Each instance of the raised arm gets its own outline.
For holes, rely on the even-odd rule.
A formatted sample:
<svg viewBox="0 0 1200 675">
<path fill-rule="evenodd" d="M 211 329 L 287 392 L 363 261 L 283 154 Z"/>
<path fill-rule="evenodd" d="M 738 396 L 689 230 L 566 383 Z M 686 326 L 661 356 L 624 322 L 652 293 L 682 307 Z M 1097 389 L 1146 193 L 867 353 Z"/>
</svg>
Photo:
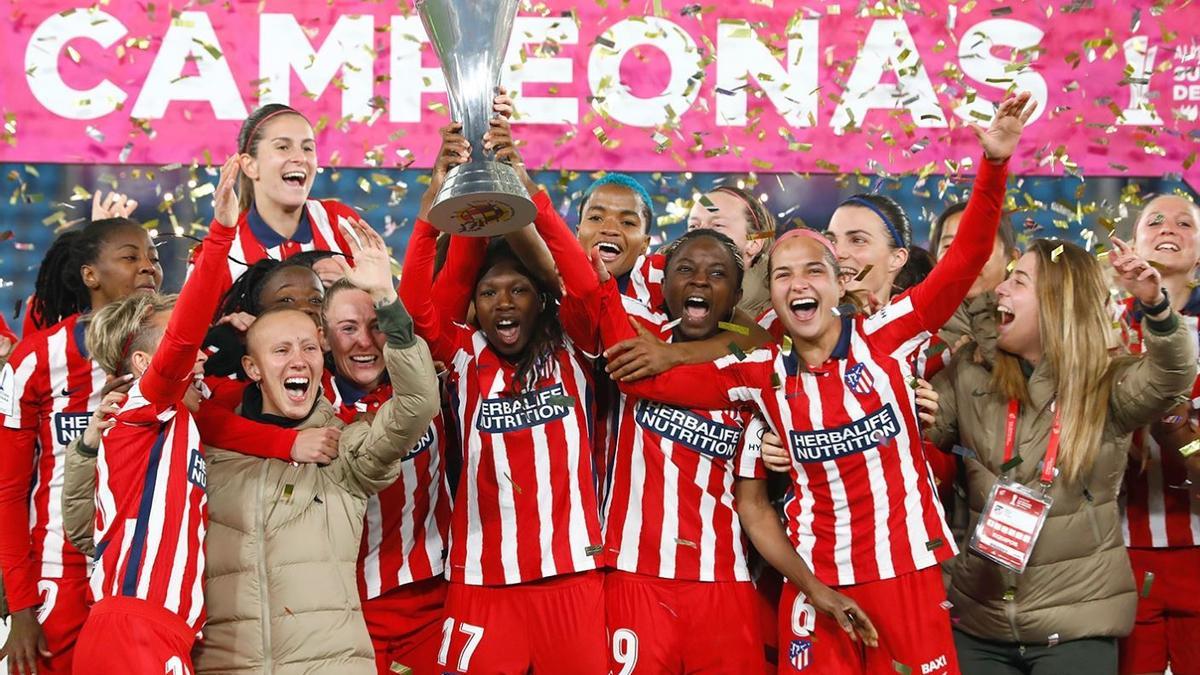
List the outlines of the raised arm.
<svg viewBox="0 0 1200 675">
<path fill-rule="evenodd" d="M 450 236 L 447 254 L 441 270 L 437 273 L 432 286 L 432 301 L 446 321 L 465 324 L 474 292 L 475 277 L 485 258 L 488 240 L 480 237 Z"/>
<path fill-rule="evenodd" d="M 178 402 L 192 380 L 195 360 L 209 326 L 209 321 L 216 311 L 220 301 L 221 289 L 211 281 L 223 270 L 227 270 L 226 259 L 236 231 L 238 214 L 234 186 L 240 173 L 237 155 L 230 157 L 222 167 L 214 201 L 215 217 L 203 250 L 196 261 L 194 274 L 185 283 L 160 343 L 140 384 L 141 393 L 155 408 L 162 410 Z"/>
<path fill-rule="evenodd" d="M 422 437 L 439 408 L 439 390 L 432 357 L 426 343 L 415 335 L 413 320 L 391 287 L 388 260 L 383 238 L 361 222 L 354 225 L 362 246 L 354 251 L 358 265 L 348 279 L 371 296 L 376 309 L 379 327 L 387 337 L 384 356 L 394 393 L 370 423 L 362 422 L 353 424 L 344 430 L 339 445 L 340 455 L 331 466 L 344 488 L 363 497 L 379 492 L 395 480 L 402 458 Z"/>
</svg>

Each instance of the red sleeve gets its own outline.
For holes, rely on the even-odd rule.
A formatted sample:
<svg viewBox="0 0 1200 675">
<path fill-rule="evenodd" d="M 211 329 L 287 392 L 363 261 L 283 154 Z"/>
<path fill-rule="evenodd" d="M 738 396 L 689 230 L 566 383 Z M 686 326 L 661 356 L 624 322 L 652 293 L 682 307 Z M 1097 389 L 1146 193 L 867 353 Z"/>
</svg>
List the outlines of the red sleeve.
<svg viewBox="0 0 1200 675">
<path fill-rule="evenodd" d="M 439 272 L 432 287 L 433 302 L 436 307 L 442 308 L 447 319 L 454 322 L 465 323 L 475 288 L 475 279 L 486 255 L 488 239 L 480 237 L 452 236 L 443 268 Z"/>
<path fill-rule="evenodd" d="M 228 275 L 227 256 L 234 237 L 235 229 L 214 224 L 205 240 L 206 246 L 196 259 L 193 277 L 185 283 L 164 334 L 147 371 L 141 378 L 140 389 L 144 397 L 159 411 L 177 403 L 191 381 L 196 356 L 222 297 L 218 286 L 210 281 L 223 270 Z"/>
<path fill-rule="evenodd" d="M 575 344 L 588 351 L 596 351 L 600 308 L 599 296 L 600 284 L 592 265 L 577 239 L 571 232 L 545 191 L 540 191 L 532 198 L 538 210 L 535 220 L 535 227 L 547 246 L 557 265 L 565 290 L 560 306 L 560 321 L 565 332 Z"/>
<path fill-rule="evenodd" d="M 291 449 L 298 432 L 293 429 L 288 429 L 243 418 L 217 401 L 211 399 L 202 402 L 194 416 L 203 442 L 214 447 L 231 450 L 245 455 L 291 461 Z"/>
<path fill-rule="evenodd" d="M 436 244 L 436 230 L 427 222 L 417 219 L 408 245 L 397 294 L 413 319 L 415 332 L 426 341 L 435 360 L 447 362 L 452 359 L 458 348 L 459 329 L 454 325 L 451 318 L 443 314 L 432 298 L 433 272 Z M 442 274 L 470 274 L 474 278 L 474 272 L 453 268 L 447 259 L 447 266 L 443 267 Z"/>
<path fill-rule="evenodd" d="M 924 330 L 934 334 L 948 321 L 959 306 L 991 255 L 1001 216 L 1007 173 L 1007 162 L 996 164 L 985 159 L 980 162 L 980 170 L 974 181 L 972 190 L 957 233 L 948 249 L 925 279 L 866 319 L 863 325 L 874 346 L 891 354 Z"/>
<path fill-rule="evenodd" d="M 0 568 L 3 572 L 4 591 L 11 613 L 39 604 L 40 598 L 37 589 L 39 574 L 32 555 L 32 542 L 29 524 L 29 493 L 34 471 L 34 451 L 37 429 L 13 429 L 0 427 Z"/>
</svg>

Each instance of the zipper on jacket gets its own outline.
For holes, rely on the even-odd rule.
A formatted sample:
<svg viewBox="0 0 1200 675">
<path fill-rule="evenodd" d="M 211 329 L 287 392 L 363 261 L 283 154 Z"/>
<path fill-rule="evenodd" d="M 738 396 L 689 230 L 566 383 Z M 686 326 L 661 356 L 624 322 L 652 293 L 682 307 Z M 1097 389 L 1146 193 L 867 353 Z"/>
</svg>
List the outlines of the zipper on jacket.
<svg viewBox="0 0 1200 675">
<path fill-rule="evenodd" d="M 261 632 L 262 636 L 263 658 L 263 672 L 270 674 L 273 668 L 272 657 L 270 620 L 271 622 L 271 612 L 269 598 L 269 581 L 267 577 L 268 570 L 266 560 L 265 529 L 265 498 L 266 482 L 269 462 L 260 462 L 260 472 L 257 491 L 255 523 L 257 542 L 257 553 L 256 560 L 260 591 Z"/>
<path fill-rule="evenodd" d="M 1016 596 L 1017 588 L 1015 575 L 1007 570 L 1002 571 L 1006 584 L 1006 589 L 1003 595 L 1004 607 L 1004 611 L 1012 633 L 1013 641 L 1019 645 L 1021 642 L 1020 634 L 1017 624 L 1017 607 Z"/>
</svg>

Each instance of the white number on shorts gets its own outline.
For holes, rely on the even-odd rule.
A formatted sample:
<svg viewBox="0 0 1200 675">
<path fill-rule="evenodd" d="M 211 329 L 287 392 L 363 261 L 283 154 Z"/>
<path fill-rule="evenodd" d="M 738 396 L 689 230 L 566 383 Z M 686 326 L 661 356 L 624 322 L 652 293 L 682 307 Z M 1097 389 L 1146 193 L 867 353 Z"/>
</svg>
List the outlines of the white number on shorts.
<svg viewBox="0 0 1200 675">
<path fill-rule="evenodd" d="M 621 628 L 613 632 L 612 639 L 612 654 L 615 661 L 623 666 L 618 675 L 630 675 L 636 666 L 638 653 L 638 639 L 636 633 L 629 629 Z"/>
<path fill-rule="evenodd" d="M 177 656 L 172 656 L 165 664 L 164 675 L 191 675 L 190 671 L 184 664 L 181 657 Z"/>
<path fill-rule="evenodd" d="M 53 611 L 56 604 L 58 590 L 58 586 L 55 582 L 43 579 L 38 582 L 37 588 L 42 601 L 39 609 L 37 613 L 36 619 L 39 624 L 44 624 L 46 620 Z"/>
<path fill-rule="evenodd" d="M 483 636 L 484 628 L 465 623 L 459 623 L 459 632 L 468 636 L 467 641 L 459 655 L 457 666 L 457 670 L 462 671 L 468 670 L 470 661 Z M 448 659 L 455 620 L 451 617 L 445 620 L 442 627 L 442 640 L 437 659 L 439 665 L 445 666 Z"/>
<path fill-rule="evenodd" d="M 803 593 L 798 593 L 792 605 L 791 622 L 791 629 L 794 634 L 799 637 L 808 637 L 815 628 L 816 614 L 815 606 L 807 602 L 807 596 Z"/>
</svg>

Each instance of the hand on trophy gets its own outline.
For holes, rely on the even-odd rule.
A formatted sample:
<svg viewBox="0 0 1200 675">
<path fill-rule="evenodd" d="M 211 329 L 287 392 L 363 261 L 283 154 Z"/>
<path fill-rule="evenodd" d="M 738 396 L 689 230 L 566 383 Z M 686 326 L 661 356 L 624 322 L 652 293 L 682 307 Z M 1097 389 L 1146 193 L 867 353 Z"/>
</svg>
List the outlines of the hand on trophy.
<svg viewBox="0 0 1200 675">
<path fill-rule="evenodd" d="M 508 118 L 503 116 L 496 116 L 489 121 L 489 129 L 483 136 L 485 150 L 493 151 L 497 160 L 511 165 L 530 195 L 536 194 L 539 189 L 528 173 L 516 145 Z M 502 95 L 496 98 L 498 109 Z"/>
<path fill-rule="evenodd" d="M 428 220 L 429 212 L 438 193 L 441 189 L 447 174 L 454 167 L 466 163 L 470 160 L 471 146 L 462 133 L 462 124 L 453 121 L 439 130 L 442 139 L 442 143 L 435 161 L 431 176 L 431 182 L 422 197 L 418 217 L 423 220 Z"/>
</svg>

